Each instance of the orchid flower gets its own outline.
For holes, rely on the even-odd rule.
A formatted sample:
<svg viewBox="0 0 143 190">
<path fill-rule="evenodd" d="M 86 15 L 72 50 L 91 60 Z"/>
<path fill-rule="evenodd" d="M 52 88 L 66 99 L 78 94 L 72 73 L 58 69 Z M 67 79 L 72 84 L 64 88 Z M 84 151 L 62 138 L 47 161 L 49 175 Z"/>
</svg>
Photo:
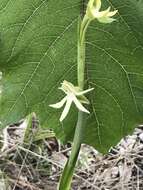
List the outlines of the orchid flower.
<svg viewBox="0 0 143 190">
<path fill-rule="evenodd" d="M 117 10 L 113 11 L 110 11 L 111 6 L 110 8 L 109 6 L 106 10 L 102 11 L 100 11 L 101 7 L 101 0 L 89 0 L 89 2 L 87 6 L 87 9 L 86 14 L 90 20 L 92 20 L 97 19 L 99 22 L 104 23 L 110 23 L 114 21 L 116 19 L 110 18 L 113 16 L 118 12 Z"/>
<path fill-rule="evenodd" d="M 68 113 L 70 109 L 72 102 L 75 104 L 78 109 L 79 110 L 83 112 L 90 113 L 82 104 L 82 103 L 86 104 L 90 104 L 89 103 L 88 99 L 83 95 L 93 90 L 95 88 L 92 88 L 85 90 L 82 91 L 79 87 L 74 86 L 73 84 L 69 82 L 64 80 L 61 87 L 59 89 L 63 91 L 66 95 L 61 101 L 55 104 L 52 104 L 48 106 L 58 109 L 61 108 L 65 103 L 65 106 L 60 118 L 60 122 L 62 122 L 64 120 Z"/>
</svg>

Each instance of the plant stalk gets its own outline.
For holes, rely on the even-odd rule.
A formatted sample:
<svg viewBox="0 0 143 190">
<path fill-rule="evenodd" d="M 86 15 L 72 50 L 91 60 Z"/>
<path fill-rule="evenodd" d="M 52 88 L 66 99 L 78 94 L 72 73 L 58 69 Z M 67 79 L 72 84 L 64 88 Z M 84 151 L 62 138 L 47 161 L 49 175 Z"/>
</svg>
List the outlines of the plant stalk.
<svg viewBox="0 0 143 190">
<path fill-rule="evenodd" d="M 71 184 L 76 163 L 78 158 L 79 153 L 81 145 L 82 138 L 83 134 L 83 125 L 85 124 L 84 119 L 85 121 L 85 117 L 83 112 L 79 112 L 78 115 L 78 119 L 75 132 L 73 143 L 71 154 L 64 168 L 58 189 L 61 190 L 70 190 L 71 188 Z"/>
<path fill-rule="evenodd" d="M 85 15 L 82 22 L 80 20 L 79 22 L 78 37 L 78 52 L 77 56 L 78 64 L 77 74 L 78 78 L 78 85 L 81 89 L 82 91 L 84 87 L 84 80 L 85 64 L 85 36 L 87 28 L 90 22 L 89 17 L 88 19 L 86 15 Z"/>
<path fill-rule="evenodd" d="M 60 180 L 60 184 L 59 185 L 58 190 L 70 190 L 71 188 L 71 184 L 73 176 L 74 171 L 78 157 L 80 151 L 82 140 L 83 142 L 84 127 L 86 123 L 86 113 L 79 111 L 78 114 L 78 118 L 75 131 L 72 148 L 70 157 L 69 158 L 65 166 L 62 176 Z M 77 60 L 78 66 L 77 71 L 78 81 L 78 85 L 82 91 L 84 87 L 84 80 L 85 62 L 85 36 L 86 30 L 90 21 L 85 15 L 82 21 L 81 22 L 81 18 L 79 19 L 78 36 L 78 45 Z"/>
</svg>

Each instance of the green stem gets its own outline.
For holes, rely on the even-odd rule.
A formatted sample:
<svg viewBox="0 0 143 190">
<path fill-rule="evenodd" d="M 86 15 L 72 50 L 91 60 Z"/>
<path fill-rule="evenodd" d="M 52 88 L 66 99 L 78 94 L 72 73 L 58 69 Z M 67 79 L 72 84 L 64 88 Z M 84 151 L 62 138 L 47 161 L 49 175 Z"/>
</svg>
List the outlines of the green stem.
<svg viewBox="0 0 143 190">
<path fill-rule="evenodd" d="M 72 179 L 74 171 L 78 157 L 80 151 L 82 140 L 83 142 L 84 127 L 86 123 L 86 114 L 80 111 L 78 113 L 78 120 L 76 126 L 73 142 L 71 153 L 71 154 L 65 166 L 60 182 L 58 189 L 61 190 L 70 190 L 71 186 Z M 83 87 L 84 89 L 84 79 L 85 61 L 85 36 L 86 30 L 90 21 L 89 20 L 85 15 L 82 22 L 80 21 L 79 21 L 78 40 L 78 54 L 77 58 L 78 64 L 78 74 L 77 72 L 78 78 L 78 85 L 82 91 Z"/>
<path fill-rule="evenodd" d="M 73 143 L 72 150 L 71 154 L 64 168 L 58 189 L 61 190 L 70 190 L 71 186 L 72 179 L 75 167 L 78 157 L 81 145 L 82 138 L 83 134 L 83 130 L 85 122 L 84 123 L 85 117 L 83 112 L 79 112 L 78 115 L 78 119 L 75 132 Z"/>
<path fill-rule="evenodd" d="M 77 56 L 78 62 L 78 68 L 77 72 L 78 80 L 78 85 L 82 90 L 84 87 L 84 79 L 85 63 L 85 36 L 87 28 L 90 22 L 90 21 L 87 17 L 86 15 L 85 15 L 82 22 L 80 27 L 79 30 L 78 45 L 78 56 L 77 54 L 78 58 Z"/>
</svg>

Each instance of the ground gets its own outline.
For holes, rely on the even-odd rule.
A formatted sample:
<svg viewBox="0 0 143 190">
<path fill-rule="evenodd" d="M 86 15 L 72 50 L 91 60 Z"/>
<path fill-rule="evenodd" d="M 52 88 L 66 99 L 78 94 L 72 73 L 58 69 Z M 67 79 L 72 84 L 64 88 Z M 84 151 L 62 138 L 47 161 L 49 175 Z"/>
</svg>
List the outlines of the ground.
<svg viewBox="0 0 143 190">
<path fill-rule="evenodd" d="M 27 129 L 32 131 L 26 134 L 25 131 L 27 127 L 24 119 L 18 123 L 9 126 L 1 132 L 1 142 L 0 165 L 0 190 L 56 190 L 59 179 L 65 163 L 70 155 L 71 148 L 71 144 L 62 145 L 56 138 L 53 132 L 48 130 L 46 131 L 37 130 L 37 124 L 35 123 L 33 129 Z M 94 148 L 87 145 L 82 145 L 82 146 L 73 181 L 72 190 L 77 190 L 143 190 L 143 127 L 139 126 L 135 130 L 133 134 L 121 140 L 116 147 L 111 148 L 108 154 L 104 156 L 96 151 Z"/>
</svg>

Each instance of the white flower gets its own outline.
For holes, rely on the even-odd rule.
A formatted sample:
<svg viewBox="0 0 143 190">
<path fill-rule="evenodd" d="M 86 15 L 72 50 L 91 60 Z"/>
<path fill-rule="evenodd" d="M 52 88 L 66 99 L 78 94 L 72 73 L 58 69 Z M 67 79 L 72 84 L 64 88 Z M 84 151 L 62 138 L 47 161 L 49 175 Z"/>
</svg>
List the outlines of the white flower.
<svg viewBox="0 0 143 190">
<path fill-rule="evenodd" d="M 117 10 L 113 11 L 110 11 L 110 7 L 109 7 L 105 10 L 104 11 L 100 11 L 101 7 L 101 0 L 89 0 L 89 2 L 87 6 L 87 9 L 86 14 L 90 20 L 97 19 L 99 22 L 104 23 L 110 23 L 114 21 L 116 19 L 110 18 L 113 16 L 118 12 Z"/>
<path fill-rule="evenodd" d="M 68 113 L 70 109 L 72 102 L 74 102 L 74 103 L 79 110 L 83 112 L 90 113 L 82 104 L 82 103 L 86 104 L 90 104 L 89 103 L 88 99 L 83 95 L 93 90 L 95 88 L 88 89 L 83 91 L 78 87 L 74 86 L 73 84 L 69 82 L 64 80 L 61 87 L 59 89 L 63 91 L 66 95 L 61 101 L 55 104 L 52 104 L 48 106 L 58 109 L 61 108 L 65 103 L 65 107 L 62 113 L 60 118 L 60 122 L 62 122 L 64 120 Z"/>
</svg>

